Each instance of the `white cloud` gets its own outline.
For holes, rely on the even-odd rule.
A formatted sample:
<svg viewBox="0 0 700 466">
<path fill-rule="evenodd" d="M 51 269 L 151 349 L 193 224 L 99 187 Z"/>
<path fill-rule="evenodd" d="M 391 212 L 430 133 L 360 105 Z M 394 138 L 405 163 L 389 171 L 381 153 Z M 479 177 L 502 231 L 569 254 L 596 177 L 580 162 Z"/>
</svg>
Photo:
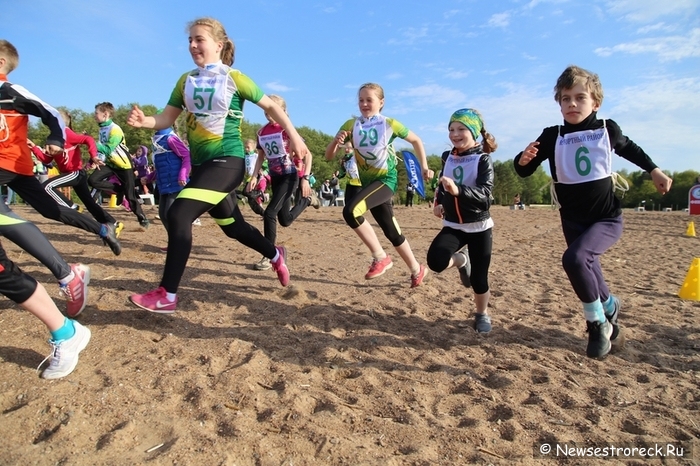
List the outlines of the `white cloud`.
<svg viewBox="0 0 700 466">
<path fill-rule="evenodd" d="M 403 77 L 403 74 L 398 72 L 394 72 L 387 75 L 384 77 L 388 80 L 395 80 L 399 79 Z"/>
<path fill-rule="evenodd" d="M 611 13 L 621 15 L 623 19 L 632 22 L 649 22 L 654 21 L 661 17 L 668 16 L 690 17 L 700 7 L 700 3 L 696 0 L 675 0 L 669 1 L 647 0 L 611 0 L 607 2 L 608 9 Z"/>
<path fill-rule="evenodd" d="M 638 54 L 655 54 L 662 62 L 671 61 L 677 61 L 687 58 L 700 56 L 700 27 L 691 31 L 688 37 L 675 36 L 641 39 L 637 41 L 619 44 L 612 47 L 603 47 L 593 50 L 597 55 L 607 57 L 615 53 Z"/>
<path fill-rule="evenodd" d="M 663 22 L 661 22 L 654 24 L 645 26 L 638 28 L 636 32 L 639 34 L 648 34 L 648 33 L 661 31 L 662 32 L 672 32 L 675 28 Z"/>
<path fill-rule="evenodd" d="M 500 13 L 494 14 L 489 18 L 488 23 L 488 27 L 497 27 L 504 28 L 508 26 L 510 23 L 511 12 Z"/>
<path fill-rule="evenodd" d="M 470 75 L 469 74 L 468 72 L 452 70 L 446 73 L 445 77 L 451 79 L 461 79 L 465 78 Z"/>
<path fill-rule="evenodd" d="M 388 44 L 393 45 L 411 45 L 422 39 L 428 37 L 429 30 L 428 27 L 420 27 L 418 28 L 410 27 L 401 29 L 402 38 L 397 39 L 393 38 L 388 40 Z"/>
<path fill-rule="evenodd" d="M 410 106 L 415 111 L 423 110 L 436 107 L 451 108 L 457 106 L 466 101 L 466 95 L 461 91 L 436 84 L 427 84 L 406 89 L 399 92 L 398 96 L 404 100 L 410 101 Z"/>
<path fill-rule="evenodd" d="M 570 0 L 531 0 L 526 6 L 525 4 L 525 9 L 532 9 L 539 5 L 540 4 L 557 4 L 566 3 Z"/>
<path fill-rule="evenodd" d="M 293 88 L 287 86 L 275 81 L 276 82 L 270 82 L 265 84 L 265 87 L 273 91 L 278 92 L 287 92 L 293 90 Z"/>
<path fill-rule="evenodd" d="M 452 9 L 454 10 L 450 10 L 442 14 L 445 19 L 448 19 L 457 14 L 461 13 L 461 11 L 456 9 Z"/>
<path fill-rule="evenodd" d="M 619 124 L 624 134 L 634 141 L 663 169 L 680 165 L 678 160 L 685 160 L 684 166 L 690 168 L 700 165 L 700 154 L 696 151 L 687 152 L 687 141 L 700 132 L 697 116 L 700 111 L 700 77 L 677 79 L 662 77 L 641 84 L 620 89 L 606 90 L 606 95 L 610 95 L 604 103 L 600 113 L 601 117 L 611 118 Z M 636 166 L 631 165 L 629 169 L 638 170 Z"/>
</svg>

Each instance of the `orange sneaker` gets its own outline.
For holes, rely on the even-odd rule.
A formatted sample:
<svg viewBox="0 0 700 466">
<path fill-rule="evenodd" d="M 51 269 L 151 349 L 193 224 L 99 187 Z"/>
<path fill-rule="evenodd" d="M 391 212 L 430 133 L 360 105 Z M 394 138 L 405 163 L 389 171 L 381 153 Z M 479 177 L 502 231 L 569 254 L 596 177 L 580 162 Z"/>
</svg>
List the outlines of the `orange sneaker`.
<svg viewBox="0 0 700 466">
<path fill-rule="evenodd" d="M 411 288 L 414 288 L 420 286 L 423 282 L 426 276 L 427 276 L 428 270 L 425 266 L 421 264 L 419 270 L 419 271 L 416 275 L 412 275 L 411 278 Z"/>
<path fill-rule="evenodd" d="M 383 259 L 373 259 L 373 260 L 368 272 L 366 274 L 364 278 L 368 280 L 376 278 L 382 275 L 389 269 L 393 266 L 392 259 L 388 255 Z"/>
</svg>

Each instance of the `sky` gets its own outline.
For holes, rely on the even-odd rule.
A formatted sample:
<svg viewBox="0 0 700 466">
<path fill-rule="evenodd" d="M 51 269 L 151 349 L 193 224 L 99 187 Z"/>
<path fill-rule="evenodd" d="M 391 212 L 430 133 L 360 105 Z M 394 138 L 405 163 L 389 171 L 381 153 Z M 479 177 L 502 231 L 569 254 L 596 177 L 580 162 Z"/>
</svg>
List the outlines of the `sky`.
<svg viewBox="0 0 700 466">
<path fill-rule="evenodd" d="M 82 0 L 0 0 L 1 21 L 0 36 L 17 46 L 21 64 L 9 77 L 49 104 L 92 112 L 96 103 L 110 100 L 115 106 L 135 103 L 165 106 L 179 75 L 195 67 L 188 51 L 188 21 L 207 15 L 220 20 L 237 47 L 234 66 L 252 79 L 266 93 L 284 96 L 293 123 L 334 135 L 344 121 L 357 114 L 357 91 L 364 82 L 377 82 L 385 89 L 384 115 L 397 119 L 421 138 L 429 155 L 450 149 L 447 127 L 450 115 L 459 108 L 470 107 L 481 111 L 487 130 L 494 135 L 499 146 L 492 158 L 509 161 L 539 136 L 543 128 L 564 122 L 552 92 L 557 78 L 568 65 L 575 64 L 599 74 L 606 95 L 598 116 L 615 120 L 627 136 L 643 148 L 660 168 L 671 171 L 700 170 L 700 149 L 695 137 L 700 136 L 700 0 L 464 0 L 436 1 L 414 0 L 364 2 L 300 0 L 208 0 L 204 1 L 116 0 L 104 2 Z M 249 101 L 244 109 L 247 121 L 265 124 L 263 112 Z M 640 170 L 620 157 L 614 157 L 612 169 Z"/>
</svg>

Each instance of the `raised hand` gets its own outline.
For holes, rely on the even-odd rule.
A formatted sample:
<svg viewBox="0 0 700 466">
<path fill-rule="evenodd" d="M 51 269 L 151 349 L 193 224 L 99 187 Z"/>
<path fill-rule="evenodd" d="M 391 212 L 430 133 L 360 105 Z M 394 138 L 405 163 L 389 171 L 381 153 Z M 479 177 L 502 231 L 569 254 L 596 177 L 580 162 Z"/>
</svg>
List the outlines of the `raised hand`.
<svg viewBox="0 0 700 466">
<path fill-rule="evenodd" d="M 523 152 L 518 162 L 520 166 L 524 166 L 528 164 L 532 159 L 536 157 L 538 151 L 537 147 L 539 144 L 539 142 L 531 142 Z"/>
</svg>

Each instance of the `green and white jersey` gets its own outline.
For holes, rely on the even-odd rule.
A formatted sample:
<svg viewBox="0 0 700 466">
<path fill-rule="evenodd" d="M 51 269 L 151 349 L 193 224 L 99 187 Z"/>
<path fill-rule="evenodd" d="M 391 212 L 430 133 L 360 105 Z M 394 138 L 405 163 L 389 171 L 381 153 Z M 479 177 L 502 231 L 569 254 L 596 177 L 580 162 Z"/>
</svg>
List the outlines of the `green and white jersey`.
<svg viewBox="0 0 700 466">
<path fill-rule="evenodd" d="M 247 100 L 257 104 L 264 95 L 263 91 L 243 73 L 219 62 L 183 74 L 178 81 L 168 101 L 168 105 L 187 110 L 187 132 L 191 155 L 192 165 L 196 166 L 214 158 L 227 157 L 244 157 L 244 146 L 241 136 L 241 123 L 243 119 L 243 104 Z"/>
<path fill-rule="evenodd" d="M 351 136 L 360 179 L 362 186 L 368 186 L 372 181 L 380 180 L 395 192 L 397 188 L 398 180 L 396 163 L 397 159 L 392 142 L 397 137 L 404 139 L 408 136 L 410 130 L 396 120 L 378 114 L 367 119 L 363 118 L 350 119 L 341 126 L 340 130 L 351 132 Z"/>
</svg>

